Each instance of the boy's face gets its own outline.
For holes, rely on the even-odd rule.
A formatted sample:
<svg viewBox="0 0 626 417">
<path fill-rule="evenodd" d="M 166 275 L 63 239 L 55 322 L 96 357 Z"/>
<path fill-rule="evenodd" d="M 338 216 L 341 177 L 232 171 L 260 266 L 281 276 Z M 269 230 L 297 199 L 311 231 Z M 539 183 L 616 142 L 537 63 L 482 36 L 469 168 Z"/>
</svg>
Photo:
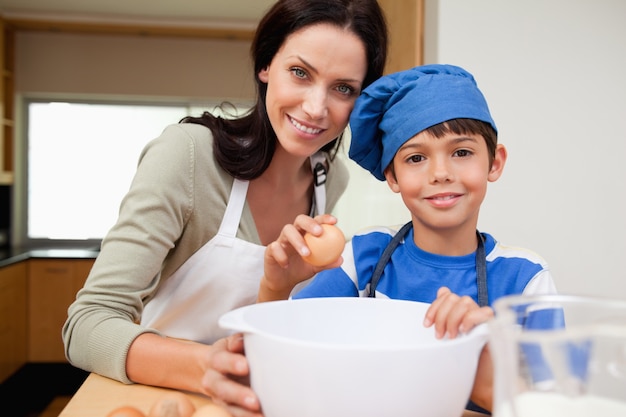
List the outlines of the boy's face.
<svg viewBox="0 0 626 417">
<path fill-rule="evenodd" d="M 475 230 L 480 206 L 486 194 L 488 182 L 496 181 L 500 176 L 506 160 L 506 149 L 501 145 L 497 146 L 495 158 L 490 169 L 488 149 L 484 139 L 479 135 L 458 135 L 450 132 L 443 137 L 437 138 L 423 131 L 404 143 L 396 153 L 391 165 L 385 171 L 386 180 L 392 191 L 400 193 L 405 204 L 411 212 L 413 219 L 427 228 L 448 230 L 466 227 Z"/>
</svg>

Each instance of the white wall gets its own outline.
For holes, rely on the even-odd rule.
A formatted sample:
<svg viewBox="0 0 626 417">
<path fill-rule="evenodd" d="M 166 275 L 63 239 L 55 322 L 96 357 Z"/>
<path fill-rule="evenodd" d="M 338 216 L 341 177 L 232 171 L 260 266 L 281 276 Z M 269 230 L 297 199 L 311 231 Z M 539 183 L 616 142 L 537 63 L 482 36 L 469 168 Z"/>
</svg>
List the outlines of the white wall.
<svg viewBox="0 0 626 417">
<path fill-rule="evenodd" d="M 489 103 L 499 131 L 499 140 L 509 149 L 509 158 L 502 179 L 491 185 L 481 213 L 479 228 L 492 234 L 504 243 L 533 249 L 548 260 L 560 292 L 566 292 L 626 298 L 626 165 L 626 3 L 622 0 L 426 0 L 425 63 L 444 63 L 460 65 L 474 74 Z M 357 212 L 382 213 L 386 204 L 373 206 L 368 203 L 352 208 Z M 397 221 L 392 213 L 388 222 Z M 368 193 L 364 187 L 357 192 Z"/>
</svg>

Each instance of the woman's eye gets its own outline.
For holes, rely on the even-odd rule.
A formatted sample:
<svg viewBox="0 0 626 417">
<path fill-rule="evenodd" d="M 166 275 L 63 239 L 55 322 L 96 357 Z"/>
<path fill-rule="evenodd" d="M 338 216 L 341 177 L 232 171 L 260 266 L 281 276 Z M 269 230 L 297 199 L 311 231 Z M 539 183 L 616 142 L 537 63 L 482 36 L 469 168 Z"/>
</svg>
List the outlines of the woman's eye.
<svg viewBox="0 0 626 417">
<path fill-rule="evenodd" d="M 340 93 L 347 95 L 353 95 L 355 92 L 355 88 L 352 87 L 346 84 L 345 84 L 338 86 L 337 89 Z"/>
<path fill-rule="evenodd" d="M 291 71 L 296 77 L 301 78 L 306 78 L 306 73 L 303 69 L 296 67 L 294 68 L 292 68 Z"/>
</svg>

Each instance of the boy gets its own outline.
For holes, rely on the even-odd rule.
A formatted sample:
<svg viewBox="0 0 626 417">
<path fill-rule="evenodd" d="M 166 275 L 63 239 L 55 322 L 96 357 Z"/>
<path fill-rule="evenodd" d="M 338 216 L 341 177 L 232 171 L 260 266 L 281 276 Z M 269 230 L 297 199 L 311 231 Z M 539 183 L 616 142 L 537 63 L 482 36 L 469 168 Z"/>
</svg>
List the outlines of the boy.
<svg viewBox="0 0 626 417">
<path fill-rule="evenodd" d="M 319 272 L 309 284 L 294 294 L 293 298 L 336 296 L 367 296 L 405 299 L 432 303 L 423 322 L 427 326 L 435 325 L 437 337 L 454 337 L 493 317 L 491 306 L 495 299 L 508 294 L 556 292 L 547 264 L 542 258 L 528 250 L 504 246 L 488 234 L 477 232 L 478 215 L 489 184 L 501 176 L 507 157 L 505 146 L 497 143 L 497 130 L 485 100 L 472 75 L 461 68 L 448 65 L 426 65 L 382 77 L 363 91 L 356 103 L 350 121 L 352 139 L 349 154 L 352 159 L 380 180 L 386 180 L 392 191 L 400 194 L 411 215 L 411 221 L 398 231 L 394 228 L 378 227 L 356 234 L 346 246 L 341 259 L 323 268 L 314 269 L 297 258 L 309 254 L 301 234 L 307 232 L 320 235 L 318 222 L 333 223 L 337 220 L 330 216 L 313 219 L 301 215 L 293 225 L 285 226 L 278 240 L 267 247 L 265 259 L 265 275 L 261 282 L 259 301 L 281 298 L 297 284 Z M 471 400 L 485 410 L 491 410 L 493 381 L 491 362 L 487 347 L 482 353 Z"/>
</svg>

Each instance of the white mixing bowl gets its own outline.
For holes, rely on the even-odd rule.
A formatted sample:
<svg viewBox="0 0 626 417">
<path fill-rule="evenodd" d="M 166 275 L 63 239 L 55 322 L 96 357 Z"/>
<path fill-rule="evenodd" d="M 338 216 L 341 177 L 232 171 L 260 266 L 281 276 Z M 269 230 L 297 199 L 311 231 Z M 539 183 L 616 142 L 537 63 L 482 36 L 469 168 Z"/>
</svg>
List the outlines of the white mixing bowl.
<svg viewBox="0 0 626 417">
<path fill-rule="evenodd" d="M 220 318 L 221 327 L 244 333 L 245 348 L 251 371 L 251 386 L 258 395 L 265 417 L 460 417 L 469 398 L 480 352 L 487 340 L 486 325 L 481 325 L 468 334 L 451 340 L 436 340 L 433 327 L 425 328 L 422 323 L 429 304 L 408 301 L 354 297 L 350 298 L 317 298 L 269 302 L 242 307 L 227 313 Z"/>
</svg>

